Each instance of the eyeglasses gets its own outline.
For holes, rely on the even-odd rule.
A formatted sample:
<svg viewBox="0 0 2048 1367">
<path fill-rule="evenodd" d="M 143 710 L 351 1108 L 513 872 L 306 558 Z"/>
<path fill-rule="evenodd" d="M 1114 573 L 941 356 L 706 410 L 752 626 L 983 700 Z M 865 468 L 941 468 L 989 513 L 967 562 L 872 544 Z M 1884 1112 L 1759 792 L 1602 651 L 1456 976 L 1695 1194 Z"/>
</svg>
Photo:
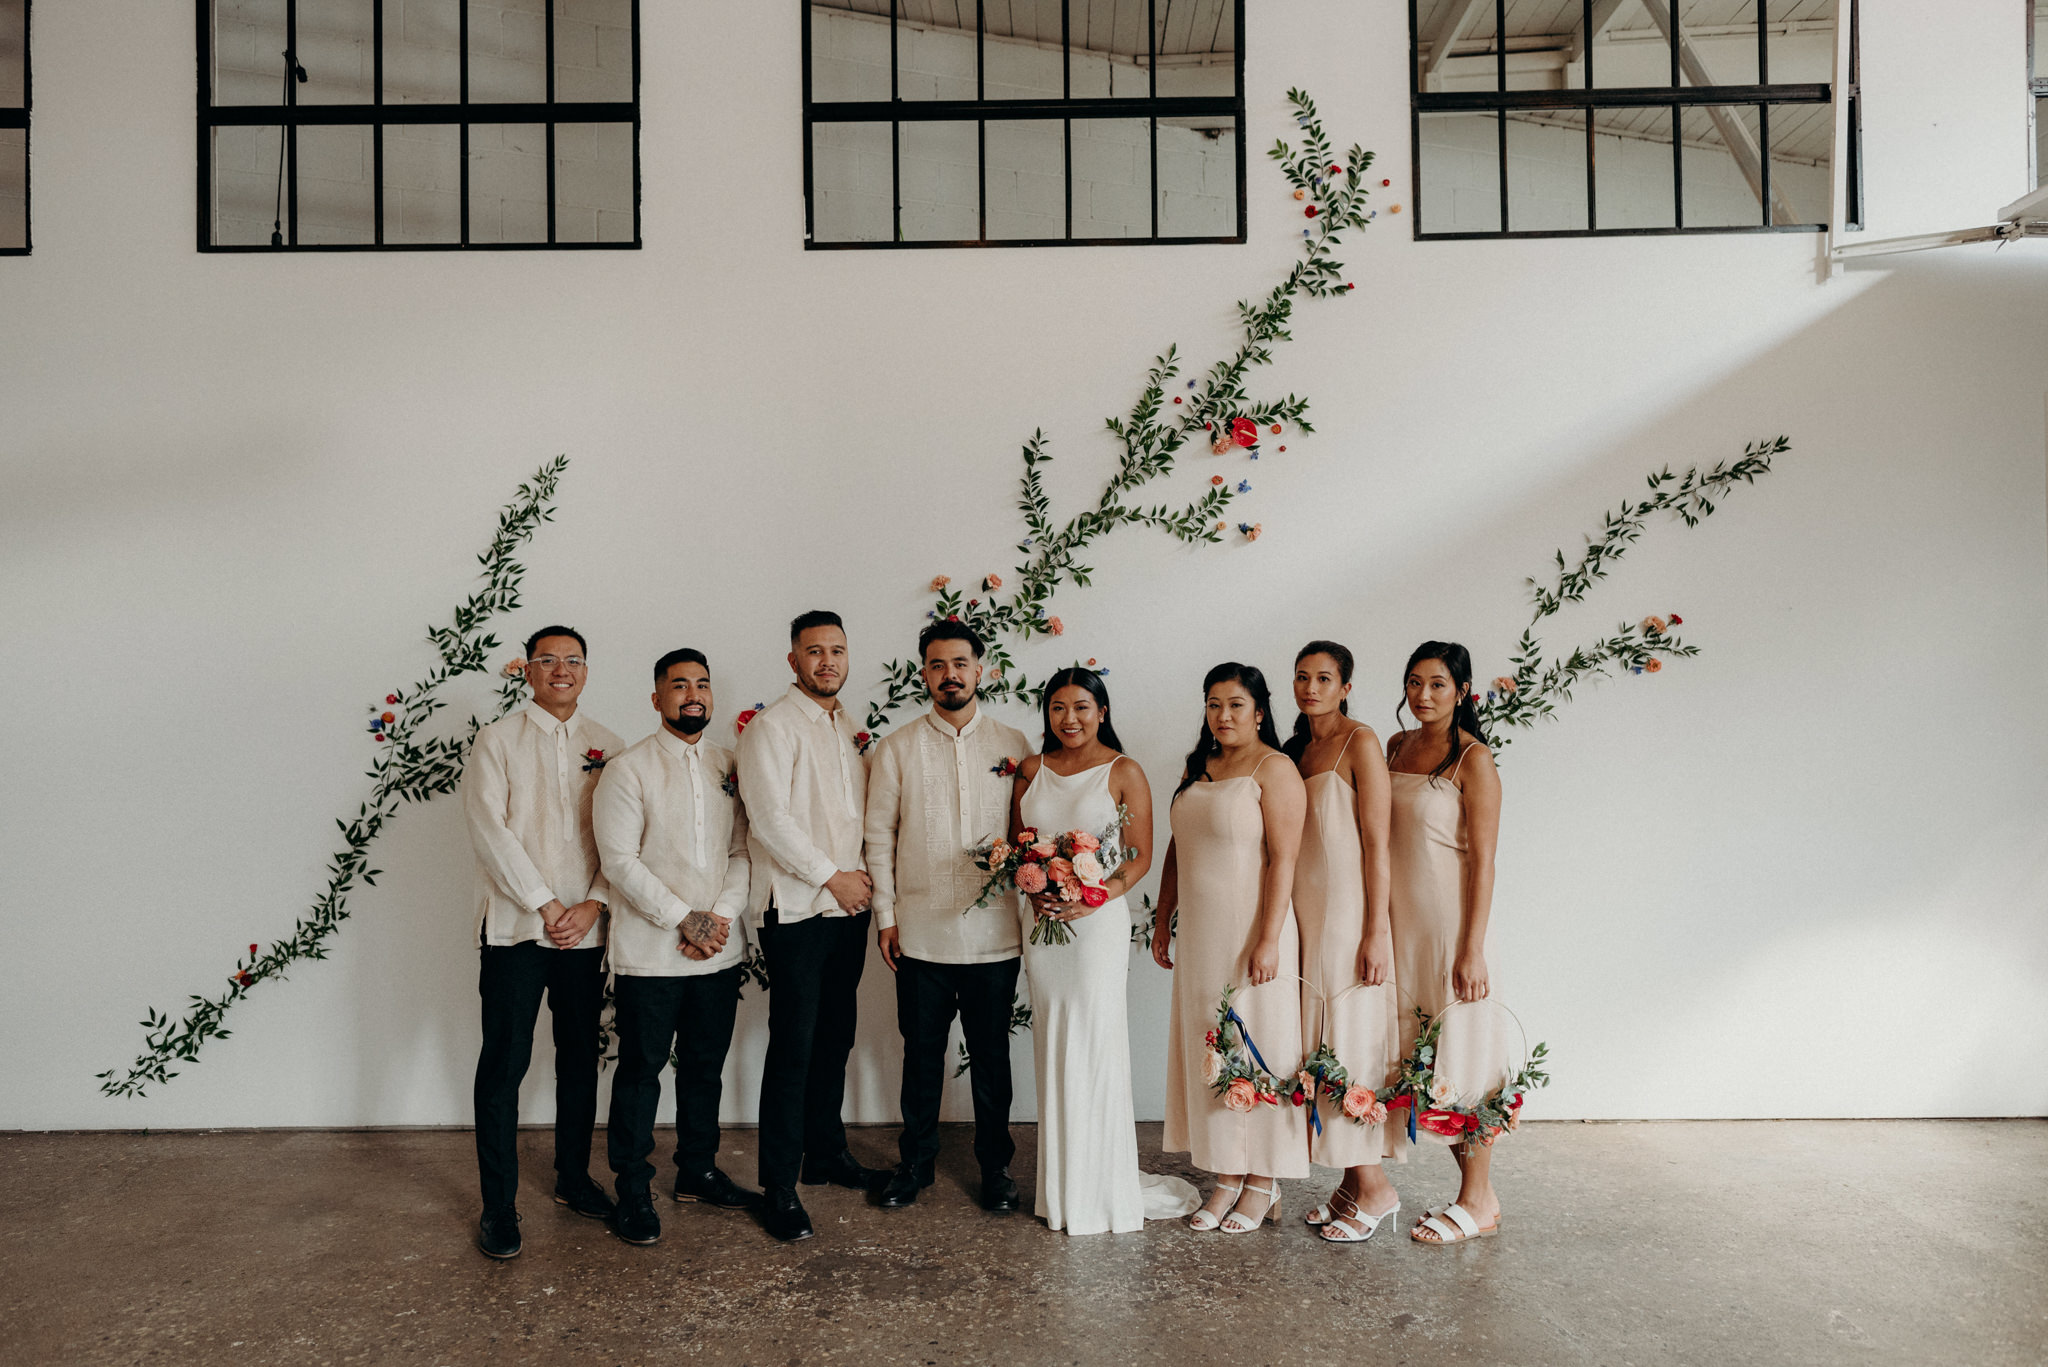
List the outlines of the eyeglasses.
<svg viewBox="0 0 2048 1367">
<path fill-rule="evenodd" d="M 533 657 L 527 664 L 530 669 L 548 670 L 558 665 L 565 665 L 572 669 L 583 669 L 586 665 L 586 660 L 579 656 L 557 657 L 550 654 Z"/>
</svg>

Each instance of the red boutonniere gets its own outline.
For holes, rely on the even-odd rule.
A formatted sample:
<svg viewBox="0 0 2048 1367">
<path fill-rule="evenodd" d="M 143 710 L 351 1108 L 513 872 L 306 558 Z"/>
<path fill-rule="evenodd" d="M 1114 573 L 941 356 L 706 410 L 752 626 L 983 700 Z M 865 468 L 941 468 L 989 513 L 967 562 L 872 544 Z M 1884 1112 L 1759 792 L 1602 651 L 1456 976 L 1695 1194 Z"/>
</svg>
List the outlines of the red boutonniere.
<svg viewBox="0 0 2048 1367">
<path fill-rule="evenodd" d="M 863 755 L 867 754 L 872 746 L 875 738 L 871 732 L 862 730 L 855 733 L 853 740 L 858 752 Z"/>
<path fill-rule="evenodd" d="M 736 770 L 727 774 L 721 781 L 721 789 L 728 798 L 738 798 L 739 792 L 737 775 Z"/>
<path fill-rule="evenodd" d="M 584 772 L 593 772 L 602 768 L 607 761 L 604 751 L 595 748 L 585 750 L 583 757 L 585 761 L 582 767 Z"/>
<path fill-rule="evenodd" d="M 1020 764 L 1015 758 L 1006 757 L 992 767 L 991 772 L 1000 777 L 1013 777 L 1019 772 Z"/>
</svg>

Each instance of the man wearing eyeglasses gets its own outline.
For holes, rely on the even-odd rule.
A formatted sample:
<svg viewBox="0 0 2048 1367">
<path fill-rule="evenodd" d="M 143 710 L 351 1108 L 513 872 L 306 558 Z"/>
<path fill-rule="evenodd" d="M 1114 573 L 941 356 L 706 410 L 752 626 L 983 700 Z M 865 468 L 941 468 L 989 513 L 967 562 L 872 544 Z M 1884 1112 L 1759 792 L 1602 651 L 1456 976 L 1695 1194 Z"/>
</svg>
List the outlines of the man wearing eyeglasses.
<svg viewBox="0 0 2048 1367">
<path fill-rule="evenodd" d="M 603 1003 L 604 912 L 611 893 L 601 871 L 592 820 L 593 795 L 603 765 L 624 747 L 618 736 L 581 713 L 577 704 L 588 678 L 585 641 L 573 628 L 550 625 L 527 640 L 524 672 L 533 699 L 524 709 L 480 729 L 463 777 L 464 806 L 480 873 L 477 913 L 483 1040 L 474 1082 L 477 1151 L 484 1207 L 476 1242 L 485 1255 L 505 1260 L 521 1252 L 516 1209 L 518 1092 L 528 1066 L 542 995 L 548 998 L 556 1056 L 555 1201 L 582 1215 L 603 1220 L 614 1205 L 589 1175 L 600 1058 L 599 1019 Z"/>
</svg>

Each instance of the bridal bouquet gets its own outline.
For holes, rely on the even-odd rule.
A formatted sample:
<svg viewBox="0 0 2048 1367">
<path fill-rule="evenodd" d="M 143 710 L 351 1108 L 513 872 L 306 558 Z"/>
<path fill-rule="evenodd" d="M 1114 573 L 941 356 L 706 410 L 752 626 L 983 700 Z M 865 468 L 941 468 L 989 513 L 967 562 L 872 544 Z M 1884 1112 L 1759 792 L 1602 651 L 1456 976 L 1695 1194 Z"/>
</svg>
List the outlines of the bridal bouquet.
<svg viewBox="0 0 2048 1367">
<path fill-rule="evenodd" d="M 1130 815 L 1120 803 L 1113 824 L 1103 831 L 1072 830 L 1054 835 L 1027 828 L 1019 832 L 1016 842 L 997 838 L 973 850 L 974 865 L 989 875 L 970 910 L 986 906 L 996 895 L 1013 888 L 1029 896 L 1043 895 L 1051 888 L 1062 902 L 1100 908 L 1108 899 L 1105 882 L 1124 862 L 1117 838 Z M 1067 924 L 1050 916 L 1039 915 L 1030 937 L 1031 944 L 1065 945 L 1074 937 Z"/>
</svg>

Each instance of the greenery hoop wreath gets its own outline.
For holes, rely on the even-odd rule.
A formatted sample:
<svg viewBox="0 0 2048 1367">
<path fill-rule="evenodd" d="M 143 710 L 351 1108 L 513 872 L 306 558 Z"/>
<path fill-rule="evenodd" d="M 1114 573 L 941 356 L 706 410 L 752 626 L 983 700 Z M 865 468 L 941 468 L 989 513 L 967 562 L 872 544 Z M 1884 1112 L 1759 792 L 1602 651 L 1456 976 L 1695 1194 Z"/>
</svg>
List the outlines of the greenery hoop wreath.
<svg viewBox="0 0 2048 1367">
<path fill-rule="evenodd" d="M 1170 476 L 1190 441 L 1257 462 L 1265 438 L 1313 430 L 1305 397 L 1253 398 L 1246 384 L 1287 340 L 1296 300 L 1341 298 L 1354 291 L 1332 253 L 1345 231 L 1367 226 L 1371 153 L 1354 144 L 1338 161 L 1308 93 L 1294 88 L 1287 97 L 1300 133 L 1300 149 L 1280 140 L 1270 150 L 1304 216 L 1301 257 L 1262 297 L 1236 304 L 1242 336 L 1234 352 L 1187 380 L 1177 344 L 1153 360 L 1133 408 L 1104 422 L 1122 451 L 1096 503 L 1056 523 L 1043 477 L 1049 439 L 1038 429 L 1024 445 L 1019 510 L 1025 524 L 1013 589 L 991 571 L 969 595 L 942 575 L 932 581 L 927 619 L 957 618 L 973 626 L 988 644 L 987 697 L 1036 703 L 1036 691 L 1018 668 L 1012 647 L 1065 632 L 1053 600 L 1064 583 L 1088 588 L 1094 572 L 1080 556 L 1120 526 L 1150 526 L 1190 545 L 1220 544 L 1230 531 L 1229 508 L 1253 489 L 1250 480 L 1215 473 L 1197 497 L 1180 504 L 1137 502 L 1138 492 Z M 208 1040 L 229 1038 L 224 1017 L 248 992 L 306 960 L 324 959 L 358 885 L 375 886 L 369 848 L 406 806 L 454 791 L 478 729 L 519 706 L 525 682 L 517 673 L 501 675 L 493 710 L 474 715 L 453 735 L 426 735 L 422 728 L 444 706 L 444 687 L 465 674 L 486 672 L 499 643 L 486 624 L 518 608 L 525 569 L 515 555 L 552 516 L 566 455 L 542 465 L 500 511 L 496 532 L 479 558 L 482 584 L 426 635 L 441 660 L 425 677 L 371 705 L 368 731 L 378 749 L 367 773 L 372 791 L 353 816 L 336 819 L 344 843 L 329 865 L 327 882 L 284 939 L 249 945 L 218 995 L 191 994 L 181 1016 L 149 1007 L 141 1022 L 144 1048 L 129 1065 L 97 1074 L 102 1093 L 136 1098 L 179 1075 L 175 1065 L 194 1062 Z M 1510 660 L 1515 673 L 1497 679 L 1479 709 L 1500 748 L 1508 732 L 1551 716 L 1579 685 L 1602 673 L 1658 673 L 1662 660 L 1698 654 L 1669 630 L 1680 618 L 1649 617 L 1558 658 L 1546 655 L 1533 630 L 1542 620 L 1583 597 L 1661 512 L 1695 527 L 1736 484 L 1753 484 L 1790 445 L 1782 438 L 1752 445 L 1735 464 L 1650 475 L 1648 497 L 1623 502 L 1573 564 L 1559 550 L 1554 580 L 1532 584 L 1536 610 Z M 895 660 L 884 667 L 883 694 L 866 715 L 871 732 L 922 693 L 917 661 Z M 758 949 L 745 955 L 745 980 L 769 987 Z M 1019 1002 L 1011 1029 L 1029 1028 L 1029 1003 Z M 1263 525 L 1239 521 L 1237 536 L 1255 542 Z M 1149 942 L 1149 895 L 1146 924 L 1132 929 L 1134 947 Z"/>
</svg>

